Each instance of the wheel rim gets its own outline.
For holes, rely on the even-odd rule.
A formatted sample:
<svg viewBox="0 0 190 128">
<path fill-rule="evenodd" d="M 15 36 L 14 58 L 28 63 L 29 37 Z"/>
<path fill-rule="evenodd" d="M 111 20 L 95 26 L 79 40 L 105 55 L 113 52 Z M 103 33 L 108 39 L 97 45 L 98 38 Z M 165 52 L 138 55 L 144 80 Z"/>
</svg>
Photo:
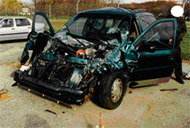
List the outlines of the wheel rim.
<svg viewBox="0 0 190 128">
<path fill-rule="evenodd" d="M 116 103 L 117 102 L 119 101 L 122 95 L 123 89 L 123 84 L 121 79 L 120 78 L 116 78 L 118 79 L 115 79 L 112 85 L 111 90 L 111 98 L 112 102 Z"/>
</svg>

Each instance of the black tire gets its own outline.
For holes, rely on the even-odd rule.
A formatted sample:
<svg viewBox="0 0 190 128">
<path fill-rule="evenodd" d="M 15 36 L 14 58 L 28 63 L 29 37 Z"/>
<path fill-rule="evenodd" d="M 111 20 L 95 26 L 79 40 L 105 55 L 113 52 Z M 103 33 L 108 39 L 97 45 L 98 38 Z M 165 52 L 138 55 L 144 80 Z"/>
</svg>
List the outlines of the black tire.
<svg viewBox="0 0 190 128">
<path fill-rule="evenodd" d="M 121 103 L 123 98 L 126 91 L 126 80 L 124 76 L 123 77 L 123 73 L 119 72 L 113 72 L 113 73 L 105 75 L 100 82 L 99 88 L 98 91 L 98 97 L 100 104 L 101 106 L 102 104 L 102 107 L 109 109 L 114 109 L 118 107 Z M 115 91 L 113 90 L 117 90 L 113 88 L 115 87 L 120 90 L 119 91 Z M 114 92 L 117 93 L 117 92 L 120 94 L 116 95 L 118 94 L 113 94 Z M 114 83 L 115 82 L 117 83 Z M 117 96 L 114 96 L 115 95 Z"/>
</svg>

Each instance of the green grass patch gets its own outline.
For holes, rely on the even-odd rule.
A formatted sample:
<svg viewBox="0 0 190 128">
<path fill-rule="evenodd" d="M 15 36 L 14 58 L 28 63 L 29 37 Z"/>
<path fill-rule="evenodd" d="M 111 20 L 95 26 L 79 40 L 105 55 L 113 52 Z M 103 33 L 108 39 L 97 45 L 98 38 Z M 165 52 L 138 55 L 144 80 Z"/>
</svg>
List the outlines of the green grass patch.
<svg viewBox="0 0 190 128">
<path fill-rule="evenodd" d="M 33 17 L 34 16 L 29 16 L 17 15 L 11 15 L 13 16 L 9 15 L 5 16 L 4 15 L 0 15 L 0 17 L 21 17 L 28 18 L 32 19 Z"/>
<path fill-rule="evenodd" d="M 190 21 L 186 21 L 186 26 L 189 27 L 190 27 Z"/>
<path fill-rule="evenodd" d="M 64 26 L 65 24 L 69 19 L 70 18 L 64 18 L 62 19 L 51 19 L 50 21 L 55 31 L 56 32 Z"/>
<path fill-rule="evenodd" d="M 181 55 L 182 53 L 182 59 L 186 60 L 190 60 L 190 28 L 187 28 L 187 33 L 186 34 L 183 38 L 183 40 L 180 44 L 182 52 Z"/>
</svg>

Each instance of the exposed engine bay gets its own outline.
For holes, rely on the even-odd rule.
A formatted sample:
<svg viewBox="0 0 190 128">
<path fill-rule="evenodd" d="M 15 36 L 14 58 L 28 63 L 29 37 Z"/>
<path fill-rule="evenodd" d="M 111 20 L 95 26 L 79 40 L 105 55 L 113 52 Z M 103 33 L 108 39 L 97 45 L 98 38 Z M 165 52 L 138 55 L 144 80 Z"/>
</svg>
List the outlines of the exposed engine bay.
<svg viewBox="0 0 190 128">
<path fill-rule="evenodd" d="M 46 83 L 50 84 L 55 88 L 67 88 L 76 90 L 82 94 L 83 94 L 82 98 L 89 93 L 89 90 L 94 93 L 94 88 L 97 84 L 99 78 L 107 72 L 118 69 L 122 68 L 124 64 L 120 61 L 122 53 L 119 48 L 115 47 L 115 48 L 111 45 L 106 44 L 106 42 L 90 42 L 83 39 L 72 39 L 75 45 L 80 40 L 81 44 L 83 40 L 87 45 L 81 45 L 77 47 L 72 46 L 62 42 L 57 38 L 48 40 L 50 38 L 45 34 L 40 34 L 37 38 L 35 44 L 40 44 L 42 38 L 47 37 L 43 41 L 47 45 L 34 45 L 34 49 L 31 57 L 30 62 L 32 62 L 28 68 L 22 70 L 24 75 L 30 77 L 36 81 L 43 81 L 44 85 Z M 83 101 L 78 100 L 76 101 L 82 103 Z"/>
</svg>

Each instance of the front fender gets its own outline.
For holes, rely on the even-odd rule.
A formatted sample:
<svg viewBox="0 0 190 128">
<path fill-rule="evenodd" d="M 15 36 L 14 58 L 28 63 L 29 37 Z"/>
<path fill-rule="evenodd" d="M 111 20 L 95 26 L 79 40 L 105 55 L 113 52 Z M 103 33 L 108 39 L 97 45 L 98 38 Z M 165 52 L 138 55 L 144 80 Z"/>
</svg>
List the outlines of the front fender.
<svg viewBox="0 0 190 128">
<path fill-rule="evenodd" d="M 127 47 L 126 50 L 124 57 L 125 55 L 125 61 L 127 65 L 134 67 L 138 67 L 138 60 L 140 56 L 140 54 L 135 48 L 133 45 L 131 45 Z"/>
</svg>

